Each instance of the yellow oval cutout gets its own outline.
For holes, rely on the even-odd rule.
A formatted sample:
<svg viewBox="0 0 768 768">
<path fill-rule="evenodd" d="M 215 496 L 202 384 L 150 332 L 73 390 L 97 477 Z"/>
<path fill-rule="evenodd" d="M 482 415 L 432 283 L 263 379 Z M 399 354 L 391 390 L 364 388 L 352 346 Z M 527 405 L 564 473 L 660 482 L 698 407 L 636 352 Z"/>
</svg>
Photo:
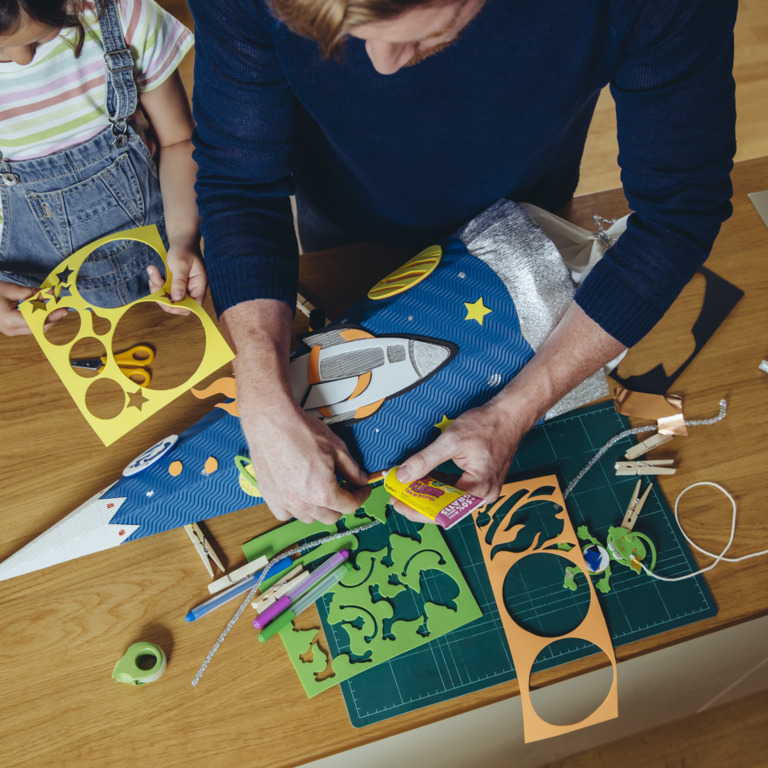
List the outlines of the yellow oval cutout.
<svg viewBox="0 0 768 768">
<path fill-rule="evenodd" d="M 367 294 L 369 299 L 374 300 L 385 299 L 406 291 L 425 279 L 431 274 L 440 262 L 443 252 L 441 246 L 433 245 L 423 250 L 399 268 L 377 283 Z"/>
</svg>

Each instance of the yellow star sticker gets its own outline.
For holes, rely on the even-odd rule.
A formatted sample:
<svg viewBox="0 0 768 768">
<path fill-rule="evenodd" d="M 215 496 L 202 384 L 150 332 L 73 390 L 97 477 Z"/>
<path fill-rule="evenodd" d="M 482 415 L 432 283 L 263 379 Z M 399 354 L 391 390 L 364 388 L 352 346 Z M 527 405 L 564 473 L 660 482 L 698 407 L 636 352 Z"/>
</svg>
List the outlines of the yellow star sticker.
<svg viewBox="0 0 768 768">
<path fill-rule="evenodd" d="M 433 426 L 438 429 L 442 433 L 452 424 L 454 420 L 449 418 L 444 414 L 440 422 Z"/>
<path fill-rule="evenodd" d="M 484 306 L 482 298 L 481 296 L 475 303 L 465 303 L 465 307 L 467 308 L 467 315 L 464 320 L 475 320 L 482 326 L 485 315 L 491 312 L 492 310 Z"/>
</svg>

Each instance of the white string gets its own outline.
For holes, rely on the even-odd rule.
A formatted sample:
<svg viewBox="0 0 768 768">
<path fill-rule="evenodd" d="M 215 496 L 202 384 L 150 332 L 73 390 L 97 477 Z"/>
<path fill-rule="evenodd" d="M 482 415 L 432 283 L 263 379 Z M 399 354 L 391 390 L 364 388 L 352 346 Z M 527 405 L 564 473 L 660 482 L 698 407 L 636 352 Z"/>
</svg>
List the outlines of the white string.
<svg viewBox="0 0 768 768">
<path fill-rule="evenodd" d="M 271 566 L 283 558 L 317 547 L 325 543 L 352 535 L 356 535 L 379 524 L 378 519 L 365 525 L 349 530 L 340 532 L 312 541 L 276 555 L 264 566 L 256 583 L 248 593 L 236 612 L 227 624 L 212 647 L 191 683 L 194 688 L 198 683 L 214 655 L 259 588 Z"/>
<path fill-rule="evenodd" d="M 737 509 L 735 500 L 723 487 L 716 483 L 708 481 L 701 481 L 692 484 L 683 490 L 677 497 L 674 508 L 675 518 L 682 534 L 690 546 L 703 554 L 716 559 L 710 565 L 691 573 L 676 577 L 664 577 L 652 572 L 641 562 L 635 559 L 646 574 L 658 580 L 668 582 L 676 582 L 702 574 L 712 569 L 721 561 L 733 563 L 768 554 L 768 550 L 757 552 L 734 558 L 725 557 L 725 554 L 733 543 L 735 532 Z M 722 492 L 730 501 L 732 505 L 732 516 L 729 540 L 719 555 L 714 554 L 699 546 L 687 535 L 679 519 L 678 510 L 680 501 L 684 494 L 698 486 L 711 486 Z"/>
<path fill-rule="evenodd" d="M 637 435 L 645 432 L 658 430 L 658 425 L 652 425 L 624 430 L 613 437 L 605 444 L 579 472 L 570 483 L 567 487 L 563 495 L 566 500 L 575 487 L 587 473 L 611 447 L 621 440 L 630 435 Z M 709 419 L 695 420 L 687 420 L 683 422 L 687 427 L 710 425 L 718 422 L 726 416 L 727 402 L 724 398 L 719 401 L 720 411 L 718 415 Z"/>
</svg>

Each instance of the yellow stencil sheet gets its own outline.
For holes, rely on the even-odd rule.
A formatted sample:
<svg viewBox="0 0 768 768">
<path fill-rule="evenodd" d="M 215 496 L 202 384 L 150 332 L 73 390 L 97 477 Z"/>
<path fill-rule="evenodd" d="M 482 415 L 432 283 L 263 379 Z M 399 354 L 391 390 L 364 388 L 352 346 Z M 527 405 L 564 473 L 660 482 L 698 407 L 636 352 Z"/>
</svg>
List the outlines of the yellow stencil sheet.
<svg viewBox="0 0 768 768">
<path fill-rule="evenodd" d="M 77 289 L 78 272 L 89 255 L 105 243 L 118 240 L 137 240 L 156 250 L 167 267 L 166 252 L 157 228 L 153 225 L 119 232 L 99 239 L 82 248 L 61 263 L 51 272 L 35 295 L 20 304 L 19 308 L 44 353 L 85 418 L 106 446 L 111 444 L 233 358 L 234 354 L 205 310 L 188 296 L 177 302 L 170 301 L 170 274 L 166 268 L 167 281 L 162 289 L 127 305 L 114 308 L 93 307 L 84 300 Z M 186 382 L 174 388 L 159 390 L 139 386 L 121 373 L 112 350 L 113 335 L 122 316 L 132 307 L 147 302 L 188 308 L 200 320 L 205 334 L 205 350 L 199 365 Z M 98 418 L 87 408 L 86 399 L 89 388 L 106 379 L 115 382 L 123 391 L 125 400 L 121 411 L 112 418 Z M 95 377 L 83 378 L 70 365 L 71 350 L 78 341 L 93 337 L 103 344 L 106 351 L 105 366 Z M 53 345 L 46 339 L 43 329 L 46 319 L 51 312 L 63 308 L 78 311 L 81 330 L 69 344 Z M 109 331 L 99 334 L 94 327 L 94 315 L 109 320 Z"/>
<path fill-rule="evenodd" d="M 476 530 L 518 679 L 523 713 L 525 742 L 530 742 L 559 735 L 618 717 L 618 704 L 615 655 L 612 643 L 591 579 L 584 577 L 590 593 L 590 605 L 582 622 L 572 631 L 557 637 L 542 637 L 522 628 L 512 617 L 506 607 L 503 592 L 505 579 L 509 571 L 524 557 L 533 554 L 564 558 L 587 574 L 587 569 L 578 540 L 567 512 L 556 476 L 546 476 L 526 481 L 504 484 L 500 500 L 472 513 L 476 523 Z M 533 663 L 545 648 L 553 642 L 572 638 L 590 642 L 605 653 L 613 667 L 613 681 L 606 698 L 594 712 L 581 721 L 572 724 L 554 725 L 541 718 L 532 704 L 530 690 L 530 676 Z M 523 551 L 515 552 L 504 549 L 503 545 L 513 542 L 525 525 L 509 525 L 517 509 L 533 501 L 551 501 L 559 508 L 555 516 L 564 523 L 561 535 L 540 542 L 538 532 L 529 547 Z M 477 526 L 478 516 L 494 509 L 498 510 L 505 501 L 522 490 L 521 496 L 509 511 L 501 525 L 483 528 Z M 569 551 L 559 549 L 558 544 L 572 544 Z M 487 541 L 490 534 L 493 540 Z"/>
</svg>

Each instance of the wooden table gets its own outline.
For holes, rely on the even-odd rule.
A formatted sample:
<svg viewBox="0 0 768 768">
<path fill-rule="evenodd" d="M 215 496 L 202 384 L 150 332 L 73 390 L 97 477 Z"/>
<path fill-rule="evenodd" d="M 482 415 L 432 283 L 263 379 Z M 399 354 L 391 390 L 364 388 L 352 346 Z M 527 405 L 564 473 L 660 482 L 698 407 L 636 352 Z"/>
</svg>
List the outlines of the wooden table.
<svg viewBox="0 0 768 768">
<path fill-rule="evenodd" d="M 350 726 L 340 691 L 333 690 L 312 701 L 307 699 L 279 642 L 260 646 L 246 618 L 231 632 L 196 689 L 189 684 L 232 611 L 226 608 L 189 625 L 183 618 L 187 610 L 206 596 L 207 574 L 183 530 L 176 530 L 0 583 L 2 609 L 0 683 L 3 699 L 0 735 L 3 765 L 189 766 L 296 765 L 516 695 L 515 681 L 358 730 Z M 768 354 L 768 230 L 752 208 L 746 193 L 768 188 L 768 159 L 743 163 L 735 171 L 734 216 L 724 226 L 707 266 L 747 292 L 722 327 L 675 384 L 674 391 L 684 394 L 687 418 L 714 416 L 721 397 L 728 398 L 728 417 L 718 425 L 697 431 L 675 449 L 681 470 L 661 483 L 669 500 L 695 480 L 715 480 L 727 486 L 738 500 L 739 516 L 733 555 L 768 548 L 768 524 L 765 511 L 768 378 L 757 366 Z M 211 407 L 188 393 L 107 449 L 82 419 L 34 342 L 28 338 L 2 338 L 2 433 L 0 559 L 9 556 L 117 477 L 127 463 L 157 440 L 190 426 Z M 616 649 L 619 661 L 635 657 L 768 614 L 768 591 L 764 588 L 767 559 L 753 559 L 737 565 L 723 564 L 705 576 L 720 609 L 716 617 Z M 352 247 L 306 256 L 300 278 L 308 296 L 333 315 L 348 306 L 403 256 L 368 247 Z M 699 294 L 694 284 L 678 299 L 669 316 L 627 359 L 639 370 L 683 352 L 689 340 L 681 338 L 680 324 L 698 309 Z M 230 568 L 244 563 L 240 543 L 274 526 L 275 521 L 263 505 L 212 519 L 205 525 Z M 158 643 L 169 656 L 168 670 L 160 681 L 137 689 L 111 681 L 112 668 L 130 644 L 141 639 Z M 182 365 L 195 325 L 159 318 L 151 334 L 129 327 L 121 338 L 127 344 L 151 339 L 157 348 L 157 375 Z M 728 537 L 727 502 L 716 494 L 696 489 L 688 497 L 696 513 L 686 516 L 688 531 L 704 546 L 718 552 Z M 621 190 L 574 200 L 571 218 L 591 229 L 591 214 L 617 218 L 627 211 Z M 533 680 L 537 685 L 551 684 L 596 668 L 596 656 L 543 672 Z"/>
</svg>

